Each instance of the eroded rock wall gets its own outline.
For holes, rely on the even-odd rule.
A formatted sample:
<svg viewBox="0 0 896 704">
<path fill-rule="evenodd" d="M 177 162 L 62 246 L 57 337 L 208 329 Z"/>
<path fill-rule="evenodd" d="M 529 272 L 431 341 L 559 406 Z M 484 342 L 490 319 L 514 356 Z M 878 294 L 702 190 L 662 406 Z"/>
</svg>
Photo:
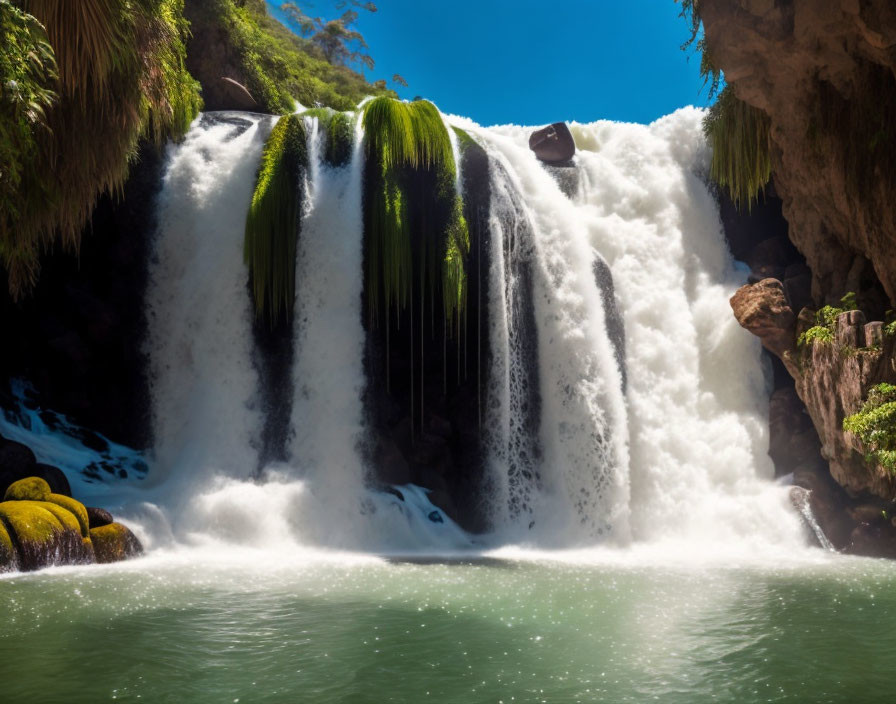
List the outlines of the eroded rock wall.
<svg viewBox="0 0 896 704">
<path fill-rule="evenodd" d="M 890 307 L 896 306 L 896 215 L 892 157 L 896 151 L 896 5 L 890 0 L 702 0 L 700 7 L 709 54 L 739 98 L 767 113 L 771 119 L 772 162 L 776 189 L 781 198 L 792 241 L 805 256 L 813 274 L 812 293 L 817 304 L 836 301 L 844 292 L 870 288 L 875 278 L 881 283 Z M 868 301 L 869 305 L 886 306 L 886 302 Z"/>
</svg>

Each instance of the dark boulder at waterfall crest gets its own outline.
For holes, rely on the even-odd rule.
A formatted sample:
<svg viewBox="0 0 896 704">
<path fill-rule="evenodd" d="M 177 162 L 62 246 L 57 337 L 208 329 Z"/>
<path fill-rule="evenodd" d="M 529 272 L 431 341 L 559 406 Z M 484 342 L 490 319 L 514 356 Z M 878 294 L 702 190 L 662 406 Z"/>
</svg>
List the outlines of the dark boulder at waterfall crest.
<svg viewBox="0 0 896 704">
<path fill-rule="evenodd" d="M 561 121 L 532 132 L 529 139 L 529 146 L 539 160 L 556 165 L 563 164 L 570 161 L 575 154 L 576 148 L 574 139 L 567 125 Z"/>
</svg>

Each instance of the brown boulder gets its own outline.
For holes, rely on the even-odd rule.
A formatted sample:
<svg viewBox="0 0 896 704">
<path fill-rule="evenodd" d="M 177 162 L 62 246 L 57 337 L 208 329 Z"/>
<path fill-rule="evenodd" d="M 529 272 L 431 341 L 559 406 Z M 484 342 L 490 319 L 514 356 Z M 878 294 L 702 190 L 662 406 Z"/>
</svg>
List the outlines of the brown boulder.
<svg viewBox="0 0 896 704">
<path fill-rule="evenodd" d="M 764 279 L 755 284 L 742 286 L 730 300 L 734 314 L 741 326 L 759 337 L 765 347 L 786 362 L 785 353 L 793 351 L 795 344 L 795 329 L 796 317 L 788 304 L 782 283 L 775 279 Z"/>
<path fill-rule="evenodd" d="M 567 125 L 561 121 L 532 132 L 529 139 L 529 146 L 539 160 L 547 163 L 560 164 L 570 161 L 575 154 L 576 149 L 574 139 Z"/>
</svg>

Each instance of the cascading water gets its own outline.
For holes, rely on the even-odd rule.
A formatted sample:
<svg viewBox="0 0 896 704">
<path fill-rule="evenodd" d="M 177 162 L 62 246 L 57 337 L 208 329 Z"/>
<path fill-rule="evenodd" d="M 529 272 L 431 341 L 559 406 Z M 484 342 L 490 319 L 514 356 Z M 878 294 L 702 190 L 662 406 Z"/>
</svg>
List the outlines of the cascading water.
<svg viewBox="0 0 896 704">
<path fill-rule="evenodd" d="M 632 537 L 648 544 L 677 541 L 691 551 L 699 544 L 724 551 L 751 544 L 795 549 L 805 538 L 785 492 L 771 482 L 772 468 L 767 453 L 767 383 L 756 340 L 740 329 L 730 312 L 727 300 L 746 277 L 732 262 L 721 231 L 717 206 L 704 182 L 708 153 L 701 131 L 702 112 L 689 107 L 647 126 L 600 122 L 572 127 L 579 149 L 576 161 L 580 186 L 568 197 L 527 148 L 529 128 L 505 127 L 484 130 L 459 122 L 479 136 L 504 168 L 493 168 L 493 192 L 506 203 L 496 208 L 534 229 L 536 268 L 535 297 L 543 411 L 540 438 L 547 451 L 539 466 L 547 490 L 565 483 L 572 506 L 594 526 L 626 535 L 630 504 Z M 623 403 L 620 374 L 607 341 L 608 318 L 591 270 L 594 261 L 611 272 L 625 327 L 625 369 L 628 382 Z M 492 400 L 505 418 L 518 403 L 493 377 Z M 513 359 L 522 343 L 500 335 L 492 339 L 503 359 Z M 506 293 L 490 302 L 496 318 L 518 315 Z M 503 247 L 504 287 L 514 287 L 512 250 Z M 508 437 L 507 453 L 528 439 L 519 426 Z M 517 193 L 523 204 L 508 202 L 507 193 Z M 497 470 L 516 474 L 513 462 Z M 541 542 L 535 520 L 533 542 Z"/>
<path fill-rule="evenodd" d="M 252 362 L 252 314 L 248 297 L 242 247 L 245 217 L 252 197 L 255 175 L 271 120 L 254 114 L 205 114 L 188 134 L 183 144 L 172 149 L 160 199 L 158 233 L 155 240 L 147 298 L 149 350 L 156 480 L 168 479 L 176 486 L 218 476 L 250 476 L 257 461 L 257 447 L 262 420 L 258 396 L 258 374 Z"/>
<path fill-rule="evenodd" d="M 612 342 L 608 337 L 602 300 L 592 272 L 593 253 L 587 236 L 553 178 L 535 159 L 525 142 L 520 144 L 495 131 L 478 131 L 495 163 L 492 173 L 493 206 L 501 236 L 521 242 L 493 243 L 493 255 L 504 257 L 504 283 L 495 282 L 492 314 L 496 320 L 515 321 L 497 341 L 496 357 L 506 359 L 507 371 L 497 377 L 490 391 L 504 397 L 507 407 L 501 413 L 508 444 L 491 463 L 500 466 L 503 453 L 513 456 L 503 471 L 509 471 L 508 496 L 511 516 L 525 505 L 527 517 L 525 528 L 537 530 L 521 538 L 562 545 L 590 543 L 612 536 L 623 543 L 628 537 L 628 462 L 626 414 L 621 377 Z M 533 492 L 527 456 L 531 455 L 531 429 L 516 416 L 526 403 L 524 386 L 533 383 L 519 359 L 529 341 L 517 335 L 512 349 L 510 330 L 521 316 L 517 291 L 522 283 L 518 275 L 520 248 L 531 247 L 531 299 L 534 303 L 541 412 L 539 490 Z M 500 224 L 501 219 L 511 222 L 506 231 Z"/>
<path fill-rule="evenodd" d="M 488 153 L 491 188 L 488 287 L 489 350 L 482 398 L 491 534 L 474 539 L 459 529 L 414 486 L 383 491 L 370 487 L 362 446 L 365 436 L 362 300 L 362 219 L 363 129 L 357 118 L 349 164 L 334 169 L 324 160 L 324 134 L 316 118 L 306 118 L 309 160 L 302 227 L 297 252 L 292 411 L 286 461 L 267 467 L 262 482 L 251 481 L 258 467 L 264 415 L 258 366 L 253 363 L 253 320 L 242 254 L 243 228 L 264 141 L 275 119 L 240 113 L 206 114 L 169 154 L 147 296 L 155 448 L 148 478 L 123 489 L 115 507 L 154 501 L 163 508 L 180 539 L 261 547 L 307 545 L 382 552 L 412 550 L 439 551 L 518 544 L 547 548 L 637 544 L 669 547 L 669 543 L 729 552 L 738 546 L 792 550 L 805 543 L 799 520 L 789 504 L 786 489 L 772 483 L 767 451 L 766 383 L 757 342 L 734 322 L 726 301 L 744 277 L 727 254 L 715 204 L 702 179 L 707 157 L 698 110 L 684 109 L 647 127 L 604 122 L 572 126 L 580 150 L 563 188 L 528 149 L 525 127 L 481 128 L 463 119 L 444 118 L 472 134 Z M 142 536 L 152 545 L 152 533 L 166 532 L 156 510 Z M 453 130 L 448 130 L 456 160 L 461 150 Z M 145 506 L 122 515 L 144 520 Z"/>
</svg>

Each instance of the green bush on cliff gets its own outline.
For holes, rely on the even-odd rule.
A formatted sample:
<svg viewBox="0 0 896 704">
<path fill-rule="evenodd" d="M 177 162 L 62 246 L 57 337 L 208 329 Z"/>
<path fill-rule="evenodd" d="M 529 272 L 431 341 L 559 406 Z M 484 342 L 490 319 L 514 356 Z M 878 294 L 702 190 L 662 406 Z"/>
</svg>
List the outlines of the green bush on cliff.
<svg viewBox="0 0 896 704">
<path fill-rule="evenodd" d="M 845 312 L 858 309 L 856 293 L 848 292 L 841 298 L 839 307 L 827 305 L 816 312 L 816 325 L 807 330 L 799 336 L 797 342 L 798 346 L 813 345 L 816 341 L 824 344 L 833 342 L 836 323 L 838 316 Z"/>
<path fill-rule="evenodd" d="M 265 317 L 273 328 L 281 319 L 291 317 L 295 293 L 295 261 L 302 202 L 301 176 L 307 166 L 306 134 L 302 117 L 297 115 L 289 115 L 281 118 L 273 129 L 265 146 L 260 169 L 245 225 L 244 257 L 249 270 L 251 287 L 257 315 Z"/>
<path fill-rule="evenodd" d="M 40 254 L 58 243 L 77 251 L 81 234 L 101 193 L 119 194 L 140 139 L 147 138 L 158 142 L 181 135 L 200 108 L 198 85 L 186 71 L 184 39 L 188 30 L 182 16 L 182 0 L 82 0 L 73 3 L 54 0 L 20 0 L 17 4 L 28 14 L 28 32 L 13 31 L 14 40 L 0 46 L 0 64 L 6 74 L 8 65 L 21 65 L 21 53 L 30 45 L 29 67 L 20 71 L 32 109 L 16 122 L 16 141 L 4 141 L 4 150 L 13 152 L 14 175 L 0 187 L 4 200 L 15 199 L 15 208 L 0 209 L 0 257 L 7 272 L 11 295 L 18 298 L 33 286 L 38 275 Z M 9 26 L 21 21 L 13 7 L 2 1 L 0 8 L 5 37 Z M 4 86 L 3 115 L 10 110 L 6 99 L 13 94 L 7 81 Z M 34 27 L 37 21 L 45 27 L 48 44 Z"/>
<path fill-rule="evenodd" d="M 5 0 L 0 0 L 0 92 L 0 186 L 0 213 L 5 214 L 0 217 L 0 256 L 5 259 L 4 250 L 10 246 L 11 233 L 7 232 L 10 222 L 18 217 L 21 181 L 29 163 L 35 156 L 37 149 L 37 133 L 48 129 L 46 112 L 56 99 L 56 61 L 44 28 L 35 18 L 23 12 Z"/>
<path fill-rule="evenodd" d="M 367 82 L 362 75 L 346 67 L 331 64 L 310 41 L 296 35 L 268 14 L 263 0 L 190 0 L 190 15 L 194 21 L 217 27 L 225 44 L 233 48 L 243 75 L 234 78 L 242 79 L 262 110 L 276 114 L 293 112 L 295 99 L 307 107 L 319 104 L 342 110 L 354 109 L 364 97 L 371 94 L 394 93 L 376 88 Z"/>
<path fill-rule="evenodd" d="M 891 472 L 896 472 L 896 386 L 886 383 L 882 383 L 872 388 L 860 411 L 843 419 L 843 430 L 851 433 L 858 437 L 866 451 L 866 460 L 877 464 Z"/>
</svg>

